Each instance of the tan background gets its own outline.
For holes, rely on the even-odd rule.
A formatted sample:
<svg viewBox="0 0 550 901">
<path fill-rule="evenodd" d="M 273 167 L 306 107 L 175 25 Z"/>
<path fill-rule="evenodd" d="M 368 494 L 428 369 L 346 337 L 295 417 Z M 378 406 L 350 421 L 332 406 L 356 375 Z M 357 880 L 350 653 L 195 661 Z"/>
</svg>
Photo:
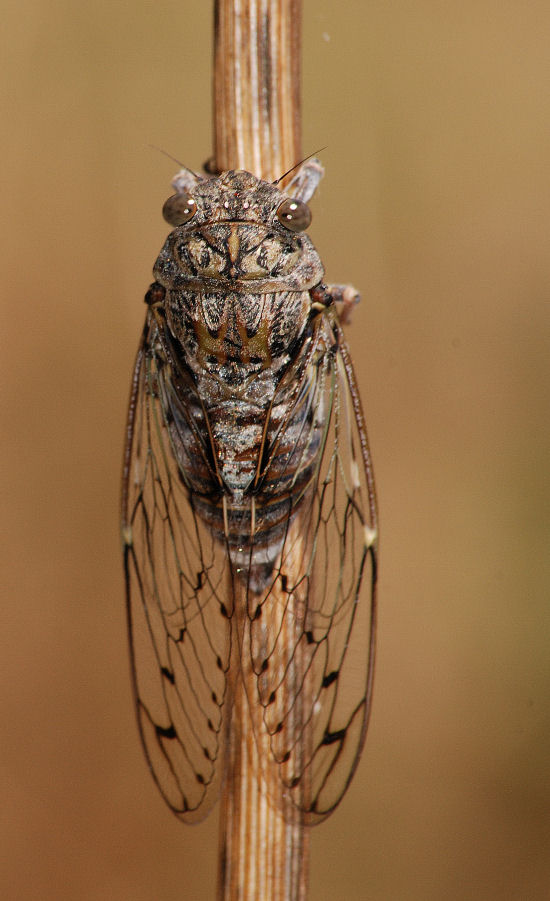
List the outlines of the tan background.
<svg viewBox="0 0 550 901">
<path fill-rule="evenodd" d="M 536 901 L 550 897 L 549 278 L 549 2 L 401 0 L 394 4 L 306 0 L 304 14 L 304 149 L 323 147 L 327 176 L 314 207 L 313 234 L 332 280 L 352 280 L 365 294 L 349 334 L 365 402 L 378 479 L 383 528 L 378 672 L 371 735 L 357 778 L 337 814 L 313 834 L 312 901 L 437 901 L 449 899 Z M 215 896 L 216 816 L 197 828 L 184 828 L 164 808 L 143 763 L 131 706 L 117 528 L 119 470 L 129 376 L 144 310 L 142 298 L 166 229 L 159 214 L 175 166 L 146 145 L 155 143 L 197 168 L 210 153 L 210 6 L 206 3 L 12 0 L 3 7 L 2 249 L 5 304 L 1 383 L 5 415 L 1 648 L 1 890 L 3 898 L 92 901 L 197 901 Z"/>
</svg>

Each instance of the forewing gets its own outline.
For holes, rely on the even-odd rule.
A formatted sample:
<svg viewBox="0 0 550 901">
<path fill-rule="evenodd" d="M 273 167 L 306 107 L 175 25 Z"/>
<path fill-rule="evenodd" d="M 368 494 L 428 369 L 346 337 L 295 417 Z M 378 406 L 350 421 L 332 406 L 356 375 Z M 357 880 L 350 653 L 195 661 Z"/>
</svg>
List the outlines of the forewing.
<svg viewBox="0 0 550 901">
<path fill-rule="evenodd" d="M 123 486 L 123 533 L 129 634 L 134 693 L 140 734 L 155 781 L 172 810 L 189 823 L 202 818 L 215 802 L 219 792 L 224 725 L 224 705 L 230 654 L 229 614 L 231 586 L 227 551 L 222 542 L 216 542 L 193 509 L 192 495 L 180 472 L 174 453 L 174 425 L 166 398 L 172 390 L 171 368 L 154 315 L 149 311 L 135 367 L 129 415 Z M 179 398 L 185 414 L 185 398 Z"/>
<path fill-rule="evenodd" d="M 270 585 L 262 599 L 261 618 L 249 597 L 249 609 L 256 612 L 250 623 L 252 665 L 257 673 L 258 702 L 263 706 L 263 728 L 267 731 L 273 760 L 278 764 L 284 795 L 309 823 L 317 822 L 327 816 L 340 801 L 354 773 L 363 746 L 370 710 L 374 657 L 377 519 L 373 478 L 365 428 L 350 358 L 338 323 L 325 317 L 320 317 L 308 366 L 301 374 L 295 405 L 303 406 L 303 415 L 298 417 L 305 435 L 292 435 L 293 452 L 288 455 L 288 472 L 298 475 L 306 468 L 307 449 L 318 445 L 317 461 L 308 486 L 293 503 L 284 544 Z M 285 429 L 292 420 L 291 414 L 277 439 L 280 446 L 285 442 Z"/>
</svg>

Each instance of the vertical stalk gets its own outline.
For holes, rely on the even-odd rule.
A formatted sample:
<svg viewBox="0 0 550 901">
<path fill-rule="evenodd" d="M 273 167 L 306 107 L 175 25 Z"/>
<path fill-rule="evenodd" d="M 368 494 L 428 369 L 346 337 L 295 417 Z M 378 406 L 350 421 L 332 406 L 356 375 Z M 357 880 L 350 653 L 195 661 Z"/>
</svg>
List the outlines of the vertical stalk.
<svg viewBox="0 0 550 901">
<path fill-rule="evenodd" d="M 301 0 L 215 0 L 214 151 L 215 170 L 245 169 L 266 180 L 273 181 L 301 160 L 300 61 L 301 36 Z M 308 841 L 300 816 L 282 794 L 279 767 L 269 765 L 270 745 L 254 738 L 254 717 L 261 726 L 261 709 L 247 700 L 257 697 L 256 675 L 252 673 L 246 626 L 246 601 L 244 592 L 239 604 L 242 666 L 234 658 L 230 689 L 231 716 L 229 720 L 220 826 L 220 858 L 218 901 L 306 901 Z M 291 610 L 279 625 L 283 647 L 286 629 L 289 647 L 295 647 L 298 619 Z M 292 662 L 279 661 L 286 669 L 289 685 L 302 683 L 299 653 Z M 273 597 L 270 602 L 278 609 L 288 606 L 288 597 Z"/>
<path fill-rule="evenodd" d="M 215 0 L 214 108 L 215 161 L 218 171 L 242 168 L 271 182 L 301 159 L 300 55 L 301 47 L 301 0 Z"/>
</svg>

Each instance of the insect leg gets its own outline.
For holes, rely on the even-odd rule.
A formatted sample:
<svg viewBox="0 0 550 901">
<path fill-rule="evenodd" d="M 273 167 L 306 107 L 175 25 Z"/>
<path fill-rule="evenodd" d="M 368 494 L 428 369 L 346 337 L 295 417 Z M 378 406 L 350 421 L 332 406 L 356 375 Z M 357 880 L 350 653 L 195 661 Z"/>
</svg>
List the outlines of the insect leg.
<svg viewBox="0 0 550 901">
<path fill-rule="evenodd" d="M 335 304 L 340 323 L 347 325 L 351 323 L 352 313 L 353 309 L 359 302 L 361 298 L 359 292 L 351 285 L 332 285 L 325 288 Z"/>
<path fill-rule="evenodd" d="M 335 306 L 338 318 L 341 324 L 350 324 L 352 311 L 355 306 L 360 300 L 360 294 L 352 285 L 328 285 L 320 284 L 311 290 L 310 294 L 312 301 L 312 309 L 317 312 L 322 312 L 327 308 L 334 304 Z"/>
</svg>

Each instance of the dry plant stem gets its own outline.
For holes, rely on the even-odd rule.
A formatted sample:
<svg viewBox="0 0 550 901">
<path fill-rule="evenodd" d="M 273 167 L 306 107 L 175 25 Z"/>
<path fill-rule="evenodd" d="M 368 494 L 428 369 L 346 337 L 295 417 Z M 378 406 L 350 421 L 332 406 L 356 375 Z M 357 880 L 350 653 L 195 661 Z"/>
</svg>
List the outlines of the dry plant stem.
<svg viewBox="0 0 550 901">
<path fill-rule="evenodd" d="M 215 0 L 215 66 L 214 93 L 215 169 L 245 169 L 272 182 L 301 160 L 300 74 L 301 20 L 301 0 Z M 244 621 L 245 611 L 241 609 L 241 621 L 235 625 L 241 637 L 234 633 L 234 648 L 238 643 L 243 668 L 234 654 L 230 690 L 231 717 L 228 726 L 224 784 L 221 808 L 218 901 L 305 901 L 307 890 L 308 835 L 297 815 L 283 797 L 278 766 L 269 766 L 269 746 L 255 741 L 253 717 L 261 718 L 261 707 L 248 702 L 258 696 L 257 677 L 249 669 L 250 658 Z M 290 614 L 281 628 L 288 630 L 288 647 L 295 646 L 294 630 L 298 627 Z M 298 656 L 292 661 L 279 661 L 281 666 L 293 667 L 297 685 L 301 680 L 301 663 Z M 288 604 L 287 595 L 270 599 L 270 604 Z"/>
<path fill-rule="evenodd" d="M 282 792 L 280 767 L 271 763 L 269 743 L 257 739 L 261 731 L 263 711 L 257 699 L 257 676 L 250 669 L 250 648 L 246 627 L 241 633 L 242 637 L 239 649 L 242 664 L 235 658 L 230 689 L 231 717 L 228 728 L 220 827 L 220 871 L 218 893 L 219 901 L 303 901 L 307 894 L 308 833 L 294 807 Z M 299 680 L 304 662 L 296 655 L 292 661 L 282 656 L 274 664 L 286 670 L 286 676 Z M 297 624 L 293 616 L 286 616 L 281 629 L 287 636 L 286 647 L 295 648 Z M 269 601 L 277 610 L 273 618 L 277 620 L 281 607 L 288 599 L 274 595 Z M 301 716 L 298 707 L 294 715 Z"/>
<path fill-rule="evenodd" d="M 236 168 L 245 169 L 267 180 L 274 180 L 301 159 L 300 59 L 301 43 L 301 0 L 216 0 L 215 11 L 214 132 L 215 136 L 215 160 L 218 171 Z"/>
</svg>

